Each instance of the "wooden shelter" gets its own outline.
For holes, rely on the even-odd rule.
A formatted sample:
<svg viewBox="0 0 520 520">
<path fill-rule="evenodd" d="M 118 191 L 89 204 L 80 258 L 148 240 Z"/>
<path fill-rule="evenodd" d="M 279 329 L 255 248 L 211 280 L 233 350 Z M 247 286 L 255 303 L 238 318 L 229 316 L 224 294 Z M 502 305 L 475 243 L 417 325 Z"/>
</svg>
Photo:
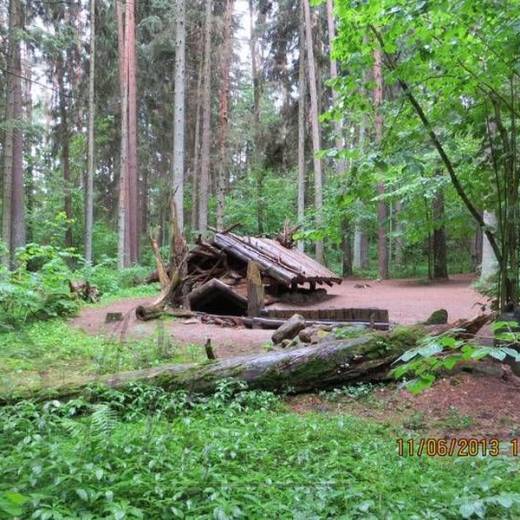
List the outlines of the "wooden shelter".
<svg viewBox="0 0 520 520">
<path fill-rule="evenodd" d="M 326 289 L 316 287 L 322 285 L 332 286 L 343 282 L 342 278 L 294 247 L 290 229 L 286 227 L 283 234 L 276 239 L 253 237 L 242 237 L 229 231 L 216 232 L 211 242 L 200 239 L 186 254 L 175 270 L 162 275 L 171 278 L 169 286 L 164 289 L 157 302 L 147 308 L 140 306 L 138 315 L 142 319 L 152 319 L 163 309 L 164 305 L 189 307 L 192 311 L 210 316 L 262 318 L 265 323 L 256 323 L 262 326 L 280 319 L 284 320 L 297 312 L 312 322 L 318 321 L 367 324 L 382 326 L 388 325 L 388 311 L 379 309 L 331 308 L 327 309 L 305 308 L 308 303 L 314 304 L 327 298 Z M 289 303 L 290 308 L 275 308 L 272 303 Z M 148 278 L 152 282 L 158 275 L 158 271 Z M 180 276 L 181 266 L 185 273 Z M 295 308 L 294 304 L 304 306 Z"/>
<path fill-rule="evenodd" d="M 280 284 L 293 289 L 308 282 L 311 289 L 315 289 L 316 284 L 325 284 L 331 286 L 335 283 L 340 284 L 343 279 L 304 253 L 296 249 L 288 249 L 275 240 L 267 238 L 249 237 L 241 237 L 232 233 L 216 233 L 213 240 L 213 245 L 245 265 L 252 261 L 258 265 L 263 277 L 267 278 L 276 284 Z"/>
</svg>

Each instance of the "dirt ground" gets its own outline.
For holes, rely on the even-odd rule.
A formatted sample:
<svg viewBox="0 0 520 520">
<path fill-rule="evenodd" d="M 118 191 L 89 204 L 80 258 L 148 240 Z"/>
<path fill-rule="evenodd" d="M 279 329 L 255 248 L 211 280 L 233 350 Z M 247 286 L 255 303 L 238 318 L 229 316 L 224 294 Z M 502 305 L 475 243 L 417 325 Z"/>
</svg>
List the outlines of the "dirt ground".
<svg viewBox="0 0 520 520">
<path fill-rule="evenodd" d="M 288 404 L 297 413 L 317 412 L 322 413 L 348 413 L 412 431 L 423 437 L 493 438 L 503 440 L 520 437 L 520 378 L 515 377 L 507 368 L 491 362 L 484 365 L 489 369 L 484 373 L 472 373 L 460 372 L 447 378 L 440 379 L 429 389 L 418 395 L 413 395 L 395 385 L 387 385 L 376 388 L 365 396 L 358 398 L 325 394 L 304 394 L 288 398 Z"/>
<path fill-rule="evenodd" d="M 475 291 L 470 285 L 475 278 L 471 275 L 452 275 L 448 281 L 442 282 L 429 283 L 425 280 L 407 279 L 378 281 L 345 279 L 341 285 L 336 285 L 327 291 L 331 298 L 325 302 L 307 306 L 306 308 L 352 308 L 375 307 L 389 310 L 390 321 L 402 324 L 411 324 L 426 320 L 433 311 L 443 307 L 448 311 L 449 321 L 454 321 L 460 318 L 467 318 L 477 313 L 476 302 L 485 302 L 484 297 Z M 290 308 L 290 305 L 277 304 L 272 307 L 283 308 Z M 355 287 L 365 284 L 369 286 L 365 288 Z"/>
<path fill-rule="evenodd" d="M 390 320 L 397 323 L 410 324 L 426 320 L 435 309 L 444 308 L 448 311 L 450 321 L 471 316 L 477 313 L 476 302 L 482 302 L 483 298 L 471 286 L 472 278 L 468 275 L 454 275 L 446 282 L 428 284 L 421 281 L 409 279 L 381 281 L 346 280 L 340 285 L 329 289 L 330 298 L 325 302 L 306 306 L 306 308 L 378 307 L 389 310 Z M 262 351 L 264 344 L 270 340 L 273 331 L 232 328 L 225 328 L 178 319 L 164 322 L 170 332 L 173 342 L 202 344 L 210 337 L 218 355 L 222 357 Z M 122 300 L 103 307 L 91 307 L 83 309 L 80 315 L 72 321 L 73 325 L 91 334 L 121 335 L 122 330 L 127 337 L 141 338 L 153 334 L 157 329 L 158 325 L 156 321 L 142 322 L 136 319 L 133 311 L 139 305 L 152 300 L 152 298 Z M 106 312 L 121 312 L 126 315 L 124 323 L 105 324 Z M 292 308 L 286 304 L 276 304 L 277 308 Z M 361 288 L 355 287 L 365 284 L 369 287 Z"/>
</svg>

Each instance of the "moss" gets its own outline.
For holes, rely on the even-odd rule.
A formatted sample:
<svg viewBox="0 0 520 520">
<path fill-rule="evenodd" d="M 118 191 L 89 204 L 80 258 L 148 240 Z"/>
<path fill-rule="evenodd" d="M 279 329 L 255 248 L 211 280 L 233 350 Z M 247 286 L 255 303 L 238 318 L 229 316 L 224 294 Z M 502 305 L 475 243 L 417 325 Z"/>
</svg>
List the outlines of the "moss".
<svg viewBox="0 0 520 520">
<path fill-rule="evenodd" d="M 444 309 L 439 309 L 435 311 L 434 311 L 427 320 L 426 319 L 425 325 L 431 325 L 446 324 L 448 321 L 448 312 Z"/>
<path fill-rule="evenodd" d="M 398 326 L 383 337 L 385 345 L 392 351 L 398 352 L 417 346 L 418 343 L 426 334 L 425 330 L 420 326 L 413 325 L 415 326 Z"/>
</svg>

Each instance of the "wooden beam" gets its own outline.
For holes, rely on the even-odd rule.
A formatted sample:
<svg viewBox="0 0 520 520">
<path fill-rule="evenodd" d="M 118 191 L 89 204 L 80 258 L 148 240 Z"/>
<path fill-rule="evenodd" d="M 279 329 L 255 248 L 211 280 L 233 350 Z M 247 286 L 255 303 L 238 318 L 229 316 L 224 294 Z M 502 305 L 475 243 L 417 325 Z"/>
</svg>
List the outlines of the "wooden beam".
<svg viewBox="0 0 520 520">
<path fill-rule="evenodd" d="M 248 316 L 250 317 L 259 316 L 263 310 L 264 304 L 264 288 L 262 282 L 260 270 L 258 264 L 255 262 L 249 262 L 247 270 L 247 286 L 248 308 Z"/>
</svg>

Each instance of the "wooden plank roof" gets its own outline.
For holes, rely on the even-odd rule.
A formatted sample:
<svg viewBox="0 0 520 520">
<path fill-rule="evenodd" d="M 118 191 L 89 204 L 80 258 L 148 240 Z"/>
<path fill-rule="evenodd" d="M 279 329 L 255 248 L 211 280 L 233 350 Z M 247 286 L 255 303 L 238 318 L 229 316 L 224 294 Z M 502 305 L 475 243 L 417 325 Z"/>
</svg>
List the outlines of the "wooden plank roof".
<svg viewBox="0 0 520 520">
<path fill-rule="evenodd" d="M 229 232 L 227 233 L 216 233 L 213 240 L 214 245 L 245 262 L 253 261 L 257 263 L 264 274 L 284 284 L 289 285 L 296 283 L 301 284 L 306 282 L 325 283 L 329 285 L 342 282 L 342 278 L 302 252 L 296 249 L 287 249 L 276 241 L 268 238 L 242 237 Z"/>
</svg>

